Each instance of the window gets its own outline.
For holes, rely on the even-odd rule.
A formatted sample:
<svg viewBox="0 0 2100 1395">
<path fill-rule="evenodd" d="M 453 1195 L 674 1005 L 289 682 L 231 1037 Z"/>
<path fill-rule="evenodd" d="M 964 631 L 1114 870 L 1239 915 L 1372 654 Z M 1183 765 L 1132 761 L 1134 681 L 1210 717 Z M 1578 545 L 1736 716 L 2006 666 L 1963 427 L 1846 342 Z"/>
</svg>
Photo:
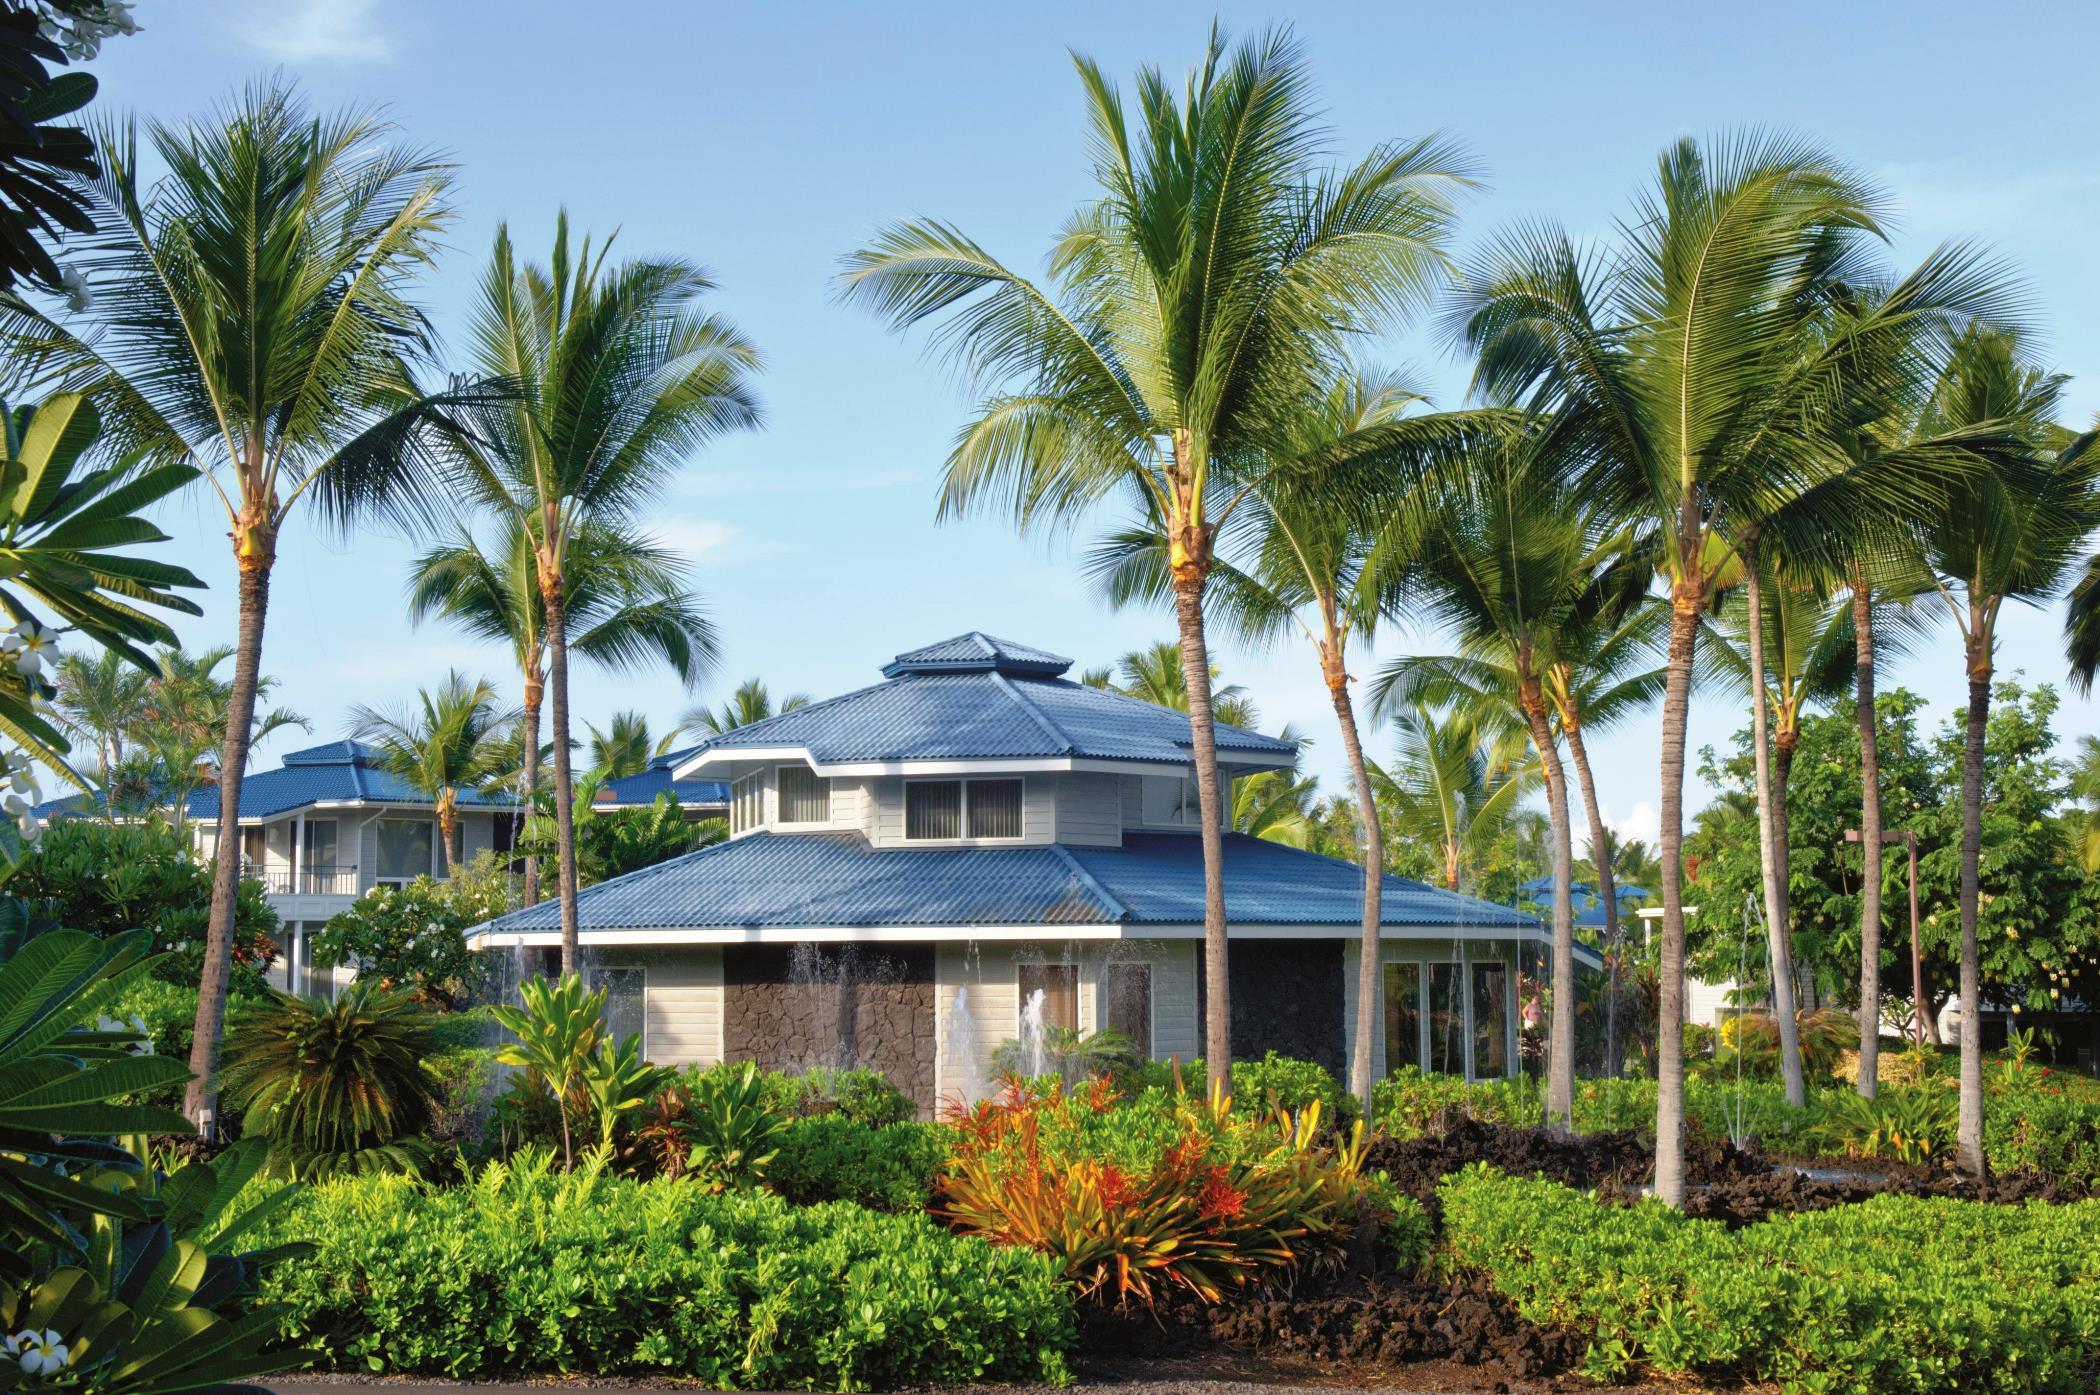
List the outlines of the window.
<svg viewBox="0 0 2100 1395">
<path fill-rule="evenodd" d="M 1385 1067 L 1388 1072 L 1421 1065 L 1420 1027 L 1421 1021 L 1421 965 L 1414 963 L 1388 963 L 1383 966 L 1385 1029 Z"/>
<path fill-rule="evenodd" d="M 1022 836 L 1023 781 L 1018 778 L 973 780 L 912 780 L 905 783 L 905 836 L 906 840 L 1017 839 Z"/>
<path fill-rule="evenodd" d="M 431 821 L 381 818 L 376 822 L 377 858 L 376 880 L 383 884 L 400 885 L 432 871 L 435 842 L 435 828 Z"/>
<path fill-rule="evenodd" d="M 735 781 L 732 785 L 732 833 L 741 833 L 764 824 L 764 779 L 762 773 L 754 772 Z"/>
<path fill-rule="evenodd" d="M 242 857 L 245 863 L 259 871 L 265 863 L 266 847 L 266 831 L 261 825 L 245 827 L 241 828 Z"/>
<path fill-rule="evenodd" d="M 1463 1075 L 1465 1071 L 1464 1005 L 1461 994 L 1460 965 L 1455 963 L 1433 963 L 1428 965 L 1429 1070 L 1440 1074 Z"/>
<path fill-rule="evenodd" d="M 1200 826 L 1201 821 L 1198 795 L 1192 778 L 1146 776 L 1141 787 L 1141 820 L 1148 825 Z"/>
<path fill-rule="evenodd" d="M 1508 1075 L 1508 1053 L 1507 972 L 1502 963 L 1482 962 L 1472 964 L 1472 1012 L 1474 1028 L 1473 1073 L 1479 1078 Z"/>
<path fill-rule="evenodd" d="M 304 823 L 302 858 L 302 864 L 308 871 L 316 873 L 332 873 L 336 868 L 338 852 L 338 824 L 336 820 L 309 820 Z"/>
<path fill-rule="evenodd" d="M 1041 1022 L 1044 1027 L 1077 1031 L 1078 971 L 1077 966 L 1065 964 L 1022 964 L 1017 966 L 1017 1014 L 1025 1015 L 1036 994 L 1042 994 Z"/>
<path fill-rule="evenodd" d="M 1105 984 L 1106 1001 L 1105 1026 L 1128 1039 L 1138 1060 L 1148 1060 L 1152 1057 L 1151 1034 L 1152 965 L 1145 963 L 1111 963 L 1108 968 Z"/>
<path fill-rule="evenodd" d="M 588 975 L 588 988 L 593 992 L 603 989 L 606 994 L 602 1016 L 607 1032 L 616 1042 L 629 1036 L 644 1037 L 646 1012 L 646 985 L 644 969 L 632 966 L 593 968 Z"/>
<path fill-rule="evenodd" d="M 1019 838 L 1022 834 L 1022 802 L 1023 782 L 1019 779 L 969 781 L 966 794 L 969 837 L 986 839 Z"/>
<path fill-rule="evenodd" d="M 492 832 L 491 851 L 500 856 L 512 853 L 515 848 L 518 825 L 517 817 L 507 812 L 500 812 L 493 815 L 491 820 Z"/>
<path fill-rule="evenodd" d="M 801 766 L 783 766 L 778 769 L 780 811 L 778 820 L 783 824 L 802 824 L 825 823 L 830 822 L 830 782 Z"/>
</svg>

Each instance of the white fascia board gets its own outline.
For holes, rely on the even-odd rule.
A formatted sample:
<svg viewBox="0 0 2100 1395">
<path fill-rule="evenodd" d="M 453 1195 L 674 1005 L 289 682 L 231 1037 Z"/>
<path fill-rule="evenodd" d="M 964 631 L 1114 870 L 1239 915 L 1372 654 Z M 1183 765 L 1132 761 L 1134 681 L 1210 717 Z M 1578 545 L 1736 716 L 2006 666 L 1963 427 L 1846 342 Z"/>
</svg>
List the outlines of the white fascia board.
<svg viewBox="0 0 2100 1395">
<path fill-rule="evenodd" d="M 711 766 L 766 765 L 789 762 L 807 764 L 821 777 L 939 776 L 986 775 L 1039 772 L 1083 772 L 1186 775 L 1188 763 L 1086 757 L 979 758 L 818 762 L 805 747 L 755 747 L 704 751 L 673 769 L 674 780 L 703 779 L 701 772 Z M 1255 753 L 1221 753 L 1221 766 L 1231 769 L 1265 770 L 1291 767 L 1295 758 L 1281 754 Z"/>
<path fill-rule="evenodd" d="M 764 927 L 650 928 L 587 930 L 579 932 L 580 945 L 635 947 L 710 946 L 821 943 L 1021 942 L 1065 939 L 1095 941 L 1145 937 L 1118 923 L 1069 925 L 857 927 Z M 466 935 L 469 949 L 558 946 L 562 941 L 559 929 L 506 932 L 478 926 Z"/>
</svg>

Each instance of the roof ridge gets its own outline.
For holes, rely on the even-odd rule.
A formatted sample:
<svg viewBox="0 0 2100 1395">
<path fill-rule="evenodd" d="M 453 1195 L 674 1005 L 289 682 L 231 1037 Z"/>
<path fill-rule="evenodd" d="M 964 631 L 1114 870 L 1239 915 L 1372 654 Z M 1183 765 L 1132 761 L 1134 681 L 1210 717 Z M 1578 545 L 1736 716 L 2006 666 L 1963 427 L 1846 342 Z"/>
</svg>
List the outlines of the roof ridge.
<svg viewBox="0 0 2100 1395">
<path fill-rule="evenodd" d="M 1131 913 L 1128 906 L 1107 890 L 1105 886 L 1096 879 L 1064 844 L 1054 842 L 1047 845 L 1086 888 L 1098 898 L 1103 906 L 1110 910 L 1113 919 L 1119 922 L 1131 920 Z"/>
<path fill-rule="evenodd" d="M 1070 736 L 1023 694 L 1006 674 L 994 670 L 988 675 L 997 687 L 1002 691 L 1046 734 L 1060 746 L 1058 754 L 1070 754 L 1078 748 Z"/>
</svg>

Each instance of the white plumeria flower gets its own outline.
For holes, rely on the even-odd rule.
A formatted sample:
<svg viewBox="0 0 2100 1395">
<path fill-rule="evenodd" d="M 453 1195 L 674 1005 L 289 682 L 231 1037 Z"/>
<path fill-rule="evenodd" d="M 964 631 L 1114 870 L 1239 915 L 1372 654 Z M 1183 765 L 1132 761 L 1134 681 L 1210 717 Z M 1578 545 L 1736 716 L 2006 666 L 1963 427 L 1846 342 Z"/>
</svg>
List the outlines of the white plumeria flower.
<svg viewBox="0 0 2100 1395">
<path fill-rule="evenodd" d="M 70 1351 L 63 1343 L 62 1334 L 53 1328 L 41 1331 L 25 1330 L 15 1336 L 16 1360 L 25 1375 L 54 1375 L 64 1370 L 70 1361 Z"/>
</svg>

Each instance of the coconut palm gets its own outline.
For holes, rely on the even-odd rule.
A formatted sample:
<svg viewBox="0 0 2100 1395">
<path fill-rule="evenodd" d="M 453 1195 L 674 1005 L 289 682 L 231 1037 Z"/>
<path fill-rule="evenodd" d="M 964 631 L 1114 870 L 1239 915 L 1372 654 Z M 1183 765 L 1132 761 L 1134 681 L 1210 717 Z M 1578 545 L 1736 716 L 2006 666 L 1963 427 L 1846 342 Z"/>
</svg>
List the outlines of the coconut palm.
<svg viewBox="0 0 2100 1395">
<path fill-rule="evenodd" d="M 1303 850 L 1313 850 L 1325 833 L 1318 820 L 1315 803 L 1318 781 L 1292 768 L 1261 771 L 1236 781 L 1232 789 L 1231 827 L 1237 832 Z M 1298 735 L 1287 726 L 1278 739 L 1296 741 Z"/>
<path fill-rule="evenodd" d="M 613 713 L 604 732 L 587 722 L 590 737 L 588 748 L 591 772 L 603 780 L 616 780 L 644 771 L 652 759 L 672 750 L 680 733 L 676 728 L 660 738 L 653 738 L 646 715 L 634 710 L 621 710 Z"/>
<path fill-rule="evenodd" d="M 1984 1173 L 1979 963 L 1977 940 L 1983 763 L 1998 619 L 2006 603 L 2042 604 L 2055 596 L 2073 569 L 2084 537 L 2100 518 L 2100 452 L 2091 433 L 2055 450 L 2052 418 L 2065 380 L 2033 367 L 2012 335 L 1978 330 L 1961 337 L 1923 419 L 1926 429 L 1937 432 L 1978 425 L 2004 426 L 2025 453 L 1996 472 L 1975 476 L 1926 524 L 1925 543 L 1937 590 L 1962 637 L 1967 699 L 1962 790 L 1962 834 L 1959 902 L 1962 945 L 1960 971 L 1961 1016 L 1957 1164 L 1973 1176 Z"/>
<path fill-rule="evenodd" d="M 572 541 L 564 571 L 564 611 L 570 627 L 569 651 L 613 672 L 632 673 L 659 662 L 671 668 L 686 683 L 697 681 L 715 647 L 713 628 L 686 587 L 686 564 L 668 549 L 620 530 L 586 521 Z M 542 755 L 541 720 L 548 673 L 543 608 L 534 578 L 535 551 L 516 513 L 498 519 L 499 537 L 487 547 L 466 528 L 418 556 L 410 571 L 408 612 L 412 623 L 442 617 L 473 636 L 508 646 L 523 681 L 520 729 L 514 749 L 521 805 L 531 807 L 538 790 Z M 538 903 L 540 859 L 532 854 L 524 858 L 524 904 Z"/>
<path fill-rule="evenodd" d="M 1284 29 L 1232 47 L 1214 30 L 1199 67 L 1180 91 L 1153 68 L 1140 73 L 1134 122 L 1123 94 L 1090 59 L 1075 59 L 1086 98 L 1096 195 L 1065 223 L 1042 286 L 1015 272 L 953 226 L 927 218 L 891 225 L 848 259 L 842 290 L 902 330 L 929 319 L 981 401 L 948 459 L 942 514 L 1003 505 L 1022 529 L 1068 524 L 1113 499 L 1165 542 L 1188 694 L 1205 876 L 1206 1063 L 1216 1083 L 1228 1078 L 1231 1022 L 1220 830 L 1225 808 L 1216 755 L 1203 601 L 1217 534 L 1264 465 L 1259 438 L 1286 411 L 1326 390 L 1355 340 L 1390 323 L 1440 281 L 1453 197 L 1464 182 L 1452 149 L 1434 142 L 1381 146 L 1356 165 L 1328 170 L 1318 164 L 1325 144 L 1299 43 Z"/>
<path fill-rule="evenodd" d="M 0 305 L 0 328 L 29 372 L 51 377 L 96 399 L 122 457 L 200 467 L 227 521 L 238 573 L 238 628 L 220 770 L 219 846 L 185 1108 L 195 1118 L 209 1106 L 225 1005 L 239 872 L 238 821 L 271 583 L 286 522 L 303 501 L 340 528 L 373 514 L 416 520 L 438 481 L 428 442 L 451 406 L 480 391 L 423 395 L 412 374 L 431 346 L 424 318 L 408 297 L 448 218 L 449 169 L 429 154 L 397 144 L 391 126 L 364 112 L 314 118 L 284 85 L 254 85 L 211 119 L 182 127 L 149 122 L 145 135 L 162 178 L 145 184 L 136 124 L 102 125 L 96 136 L 102 173 L 80 183 L 98 225 L 75 259 L 95 290 L 88 305 L 61 323 L 18 300 Z"/>
<path fill-rule="evenodd" d="M 1939 498 L 1931 470 L 1854 472 L 1839 436 L 1855 422 L 1880 420 L 1918 367 L 1887 344 L 1914 342 L 1919 324 L 1946 328 L 2004 314 L 2009 299 L 2003 277 L 1971 249 L 1944 246 L 1861 312 L 1834 321 L 1827 308 L 1849 281 L 1871 268 L 1879 195 L 1822 151 L 1787 138 L 1753 133 L 1702 144 L 1687 138 L 1663 152 L 1653 193 L 1639 200 L 1615 244 L 1591 254 L 1551 227 L 1525 227 L 1492 243 L 1458 300 L 1454 322 L 1479 356 L 1475 384 L 1490 400 L 1530 400 L 1548 415 L 1555 448 L 1586 501 L 1652 529 L 1672 612 L 1661 733 L 1661 908 L 1656 1191 L 1674 1207 L 1684 1200 L 1684 926 L 1682 849 L 1685 731 L 1698 629 L 1723 552 L 1746 548 L 1756 534 L 1839 532 L 1858 514 L 1920 512 Z"/>
<path fill-rule="evenodd" d="M 1496 844 L 1522 822 L 1525 801 L 1541 787 L 1537 762 L 1525 754 L 1523 733 L 1492 715 L 1483 717 L 1462 709 L 1412 705 L 1399 709 L 1392 720 L 1398 737 L 1394 760 L 1369 770 L 1381 813 L 1403 844 L 1431 849 L 1446 889 L 1458 892 L 1483 865 Z"/>
<path fill-rule="evenodd" d="M 486 679 L 472 679 L 453 669 L 435 689 L 421 689 L 412 708 L 392 713 L 362 705 L 352 710 L 352 738 L 374 745 L 378 765 L 431 798 L 435 806 L 448 876 L 458 871 L 458 796 L 463 789 L 478 790 L 490 783 L 493 751 L 504 733 L 519 721 L 517 710 L 500 708 L 495 687 Z"/>
<path fill-rule="evenodd" d="M 1190 711 L 1190 696 L 1177 642 L 1163 641 L 1122 654 L 1114 666 L 1084 671 L 1080 680 L 1087 685 L 1184 713 Z M 1218 666 L 1212 664 L 1208 671 L 1210 698 L 1215 721 L 1251 730 L 1260 717 L 1243 685 L 1220 683 Z M 1133 565 L 1136 560 L 1127 551 L 1129 544 L 1111 540 L 1101 548 L 1099 566 Z M 1151 538 L 1139 534 L 1135 547 L 1150 547 Z M 1106 557 L 1112 548 L 1124 553 L 1112 563 Z M 1113 593 L 1119 583 L 1110 578 L 1110 588 Z"/>
<path fill-rule="evenodd" d="M 2067 792 L 2081 804 L 2073 821 L 2072 831 L 2081 865 L 2088 873 L 2100 872 L 2100 739 L 2087 734 L 2078 739 L 2075 756 L 2069 764 Z"/>
<path fill-rule="evenodd" d="M 1573 1130 L 1575 977 L 1572 893 L 1572 835 L 1556 708 L 1547 688 L 1554 670 L 1575 657 L 1561 653 L 1562 637 L 1579 631 L 1623 592 L 1646 584 L 1646 559 L 1625 560 L 1618 520 L 1586 506 L 1560 478 L 1542 432 L 1526 428 L 1475 448 L 1467 471 L 1426 494 L 1386 532 L 1384 551 L 1372 561 L 1389 606 L 1440 624 L 1456 637 L 1462 654 L 1478 656 L 1508 674 L 1508 689 L 1482 693 L 1514 699 L 1514 710 L 1498 704 L 1494 715 L 1520 729 L 1531 744 L 1542 774 L 1551 839 L 1552 1004 L 1546 1113 L 1549 1126 Z M 1404 660 L 1387 668 L 1377 686 L 1389 692 L 1418 672 L 1412 662 Z"/>
<path fill-rule="evenodd" d="M 51 701 L 61 728 L 69 735 L 94 742 L 98 774 L 104 779 L 126 759 L 126 739 L 142 717 L 151 672 L 137 666 L 115 650 L 104 649 L 92 652 L 75 651 L 61 656 L 54 668 L 55 693 Z"/>
<path fill-rule="evenodd" d="M 517 385 L 515 395 L 482 414 L 470 439 L 459 438 L 459 463 L 469 501 L 529 544 L 547 658 L 564 973 L 573 971 L 577 959 L 576 872 L 569 694 L 570 623 L 567 608 L 569 566 L 588 530 L 639 531 L 666 481 L 694 452 L 724 433 L 757 427 L 760 413 L 751 387 L 758 353 L 726 319 L 703 310 L 701 301 L 714 284 L 699 267 L 678 259 L 640 259 L 608 267 L 609 246 L 571 245 L 566 213 L 558 219 L 550 261 L 541 266 L 519 260 L 506 227 L 499 227 L 470 326 L 476 369 Z M 711 635 L 690 634 L 692 661 L 682 676 L 694 682 L 713 659 Z"/>
<path fill-rule="evenodd" d="M 775 706 L 765 682 L 755 677 L 740 684 L 722 708 L 713 710 L 701 704 L 689 709 L 681 718 L 679 730 L 718 734 L 807 706 L 810 700 L 806 694 L 796 693 L 785 697 Z"/>
<path fill-rule="evenodd" d="M 141 807 L 170 806 L 178 826 L 185 820 L 189 795 L 206 783 L 224 787 L 217 764 L 223 757 L 223 739 L 233 702 L 232 681 L 218 672 L 236 653 L 230 645 L 194 653 L 172 644 L 156 651 L 156 671 L 148 680 L 133 730 L 134 754 L 111 784 L 134 789 L 136 797 L 113 802 Z M 310 719 L 286 707 L 252 710 L 246 745 L 250 748 L 282 729 L 312 731 Z M 272 675 L 258 675 L 254 687 L 257 703 L 266 702 L 280 681 Z"/>
</svg>

